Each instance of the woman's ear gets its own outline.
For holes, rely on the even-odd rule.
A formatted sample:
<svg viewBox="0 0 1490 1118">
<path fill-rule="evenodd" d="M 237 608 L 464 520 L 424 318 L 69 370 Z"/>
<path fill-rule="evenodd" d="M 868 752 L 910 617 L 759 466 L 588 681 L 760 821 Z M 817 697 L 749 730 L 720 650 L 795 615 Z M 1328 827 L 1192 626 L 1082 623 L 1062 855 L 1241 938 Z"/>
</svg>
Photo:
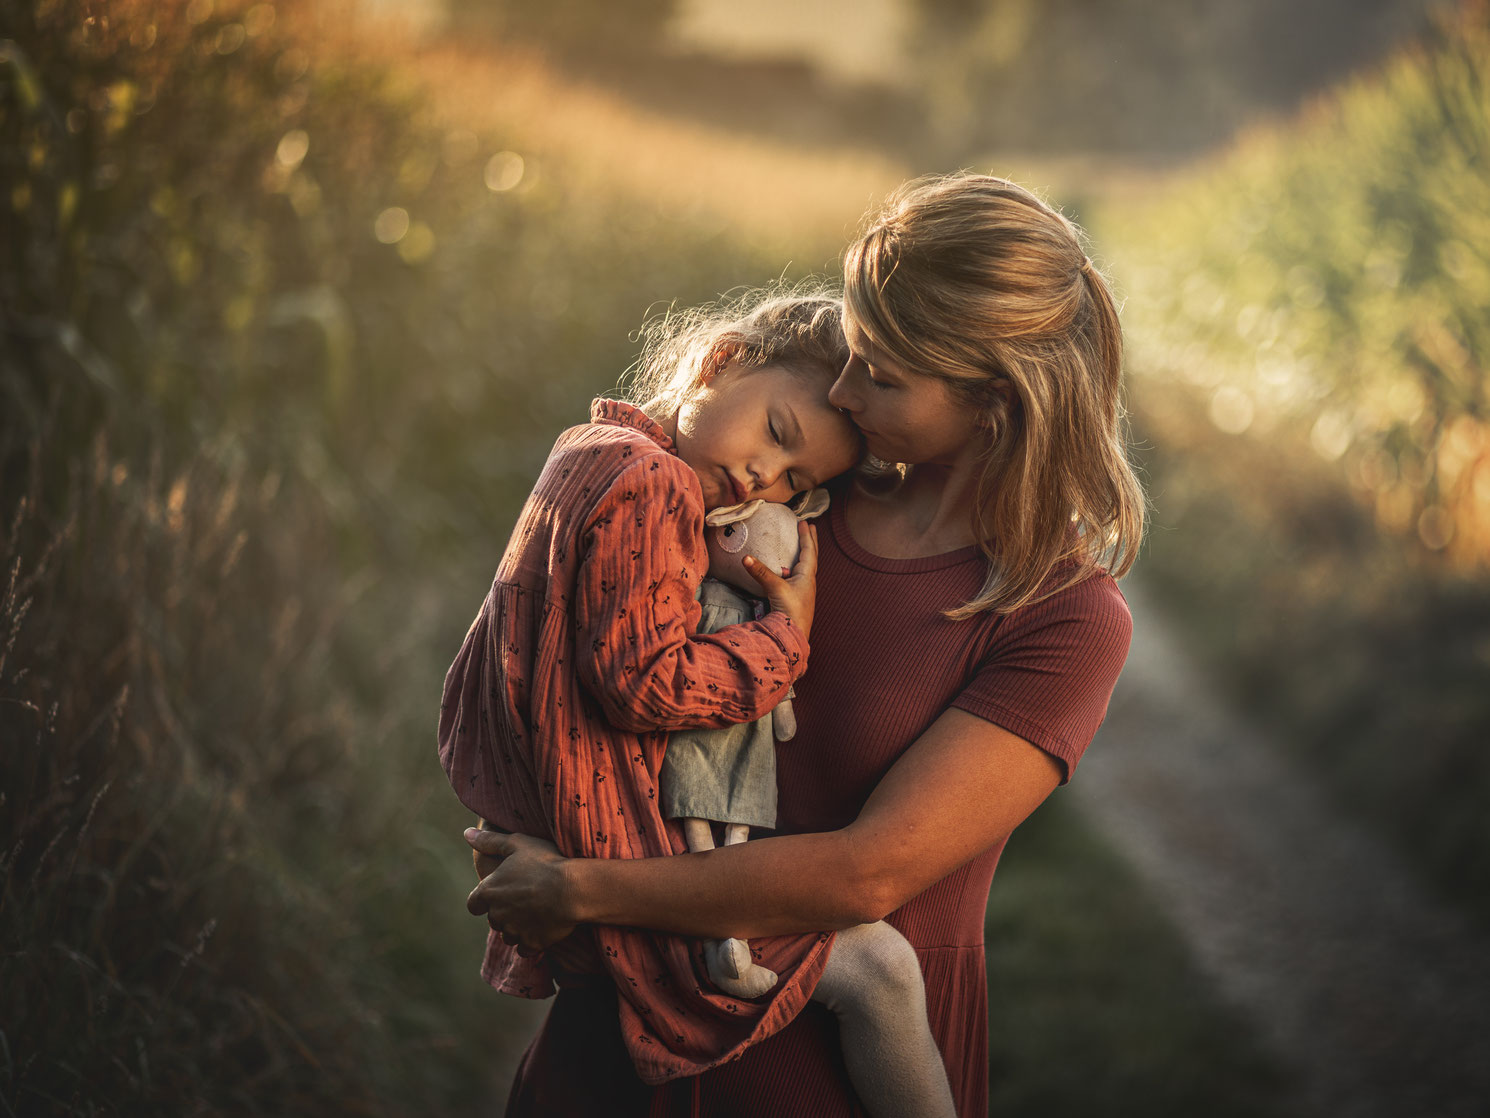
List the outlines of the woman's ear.
<svg viewBox="0 0 1490 1118">
<path fill-rule="evenodd" d="M 1006 378 L 999 378 L 988 385 L 985 401 L 976 410 L 975 424 L 989 434 L 995 440 L 1009 427 L 1010 419 L 1021 406 L 1018 394 L 1012 382 Z"/>
</svg>

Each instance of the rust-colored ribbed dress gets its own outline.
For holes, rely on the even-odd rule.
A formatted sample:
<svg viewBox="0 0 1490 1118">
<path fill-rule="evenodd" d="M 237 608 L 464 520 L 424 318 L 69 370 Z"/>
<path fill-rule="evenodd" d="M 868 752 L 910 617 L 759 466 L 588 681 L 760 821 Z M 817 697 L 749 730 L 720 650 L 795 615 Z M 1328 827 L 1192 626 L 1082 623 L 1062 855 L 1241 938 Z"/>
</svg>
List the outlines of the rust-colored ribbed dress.
<svg viewBox="0 0 1490 1118">
<path fill-rule="evenodd" d="M 798 735 L 778 748 L 779 832 L 829 831 L 852 821 L 879 780 L 904 750 L 949 706 L 963 709 L 1014 732 L 1059 759 L 1069 776 L 1101 722 L 1128 648 L 1132 619 L 1114 580 L 1102 573 L 1014 615 L 948 622 L 940 611 L 968 600 L 981 588 L 985 565 L 975 548 L 910 561 L 879 558 L 859 548 L 847 530 L 845 507 L 853 495 L 840 482 L 823 529 L 811 668 L 797 684 Z M 792 1023 L 720 1068 L 653 1088 L 642 1085 L 628 1065 L 615 1022 L 615 990 L 603 983 L 565 988 L 525 1059 L 509 1102 L 509 1116 L 647 1115 L 656 1118 L 704 1115 L 710 1118 L 847 1118 L 862 1115 L 843 1068 L 835 1021 L 828 1012 L 810 1003 Z M 984 1115 L 987 1107 L 987 995 L 983 942 L 984 913 L 1001 843 L 942 880 L 888 917 L 918 950 L 927 986 L 928 1009 L 962 1118 Z"/>
</svg>

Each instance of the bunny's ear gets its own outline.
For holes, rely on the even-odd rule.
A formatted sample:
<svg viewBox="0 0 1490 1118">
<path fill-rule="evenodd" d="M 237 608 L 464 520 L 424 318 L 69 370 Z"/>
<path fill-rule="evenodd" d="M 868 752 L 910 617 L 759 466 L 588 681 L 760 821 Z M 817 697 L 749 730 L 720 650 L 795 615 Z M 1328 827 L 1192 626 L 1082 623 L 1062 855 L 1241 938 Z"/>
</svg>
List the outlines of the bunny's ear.
<svg viewBox="0 0 1490 1118">
<path fill-rule="evenodd" d="M 830 500 L 830 496 L 826 489 L 816 488 L 805 492 L 791 508 L 799 520 L 806 520 L 819 516 L 827 510 Z"/>
<path fill-rule="evenodd" d="M 767 502 L 761 499 L 757 499 L 741 504 L 718 508 L 706 514 L 705 523 L 709 526 L 721 526 L 747 519 L 755 513 L 758 508 Z"/>
</svg>

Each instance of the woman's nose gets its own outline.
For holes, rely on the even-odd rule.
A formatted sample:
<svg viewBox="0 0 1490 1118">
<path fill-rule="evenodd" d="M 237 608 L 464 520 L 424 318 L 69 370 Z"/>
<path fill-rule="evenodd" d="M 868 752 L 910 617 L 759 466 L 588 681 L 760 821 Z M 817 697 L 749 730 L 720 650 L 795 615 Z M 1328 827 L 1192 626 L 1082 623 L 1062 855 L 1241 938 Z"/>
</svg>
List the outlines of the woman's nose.
<svg viewBox="0 0 1490 1118">
<path fill-rule="evenodd" d="M 842 371 L 829 390 L 828 399 L 831 405 L 845 412 L 853 412 L 857 410 L 857 400 L 850 388 L 848 383 L 851 371 L 852 361 Z"/>
</svg>

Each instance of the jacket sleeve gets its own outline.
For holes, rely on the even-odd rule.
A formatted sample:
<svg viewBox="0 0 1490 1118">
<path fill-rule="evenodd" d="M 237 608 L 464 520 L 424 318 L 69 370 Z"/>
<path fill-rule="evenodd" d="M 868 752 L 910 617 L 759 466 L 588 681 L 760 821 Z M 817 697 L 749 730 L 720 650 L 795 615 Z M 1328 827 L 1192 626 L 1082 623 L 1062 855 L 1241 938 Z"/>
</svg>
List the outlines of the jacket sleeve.
<svg viewBox="0 0 1490 1118">
<path fill-rule="evenodd" d="M 782 613 L 773 611 L 757 622 L 727 627 L 707 636 L 696 633 L 700 610 L 694 596 L 707 568 L 702 505 L 685 474 L 687 467 L 670 458 L 649 455 L 625 469 L 600 499 L 581 530 L 581 557 L 571 615 L 577 630 L 575 652 L 578 675 L 614 727 L 629 732 L 711 728 L 754 720 L 774 707 L 806 668 L 808 645 L 800 630 Z"/>
</svg>

